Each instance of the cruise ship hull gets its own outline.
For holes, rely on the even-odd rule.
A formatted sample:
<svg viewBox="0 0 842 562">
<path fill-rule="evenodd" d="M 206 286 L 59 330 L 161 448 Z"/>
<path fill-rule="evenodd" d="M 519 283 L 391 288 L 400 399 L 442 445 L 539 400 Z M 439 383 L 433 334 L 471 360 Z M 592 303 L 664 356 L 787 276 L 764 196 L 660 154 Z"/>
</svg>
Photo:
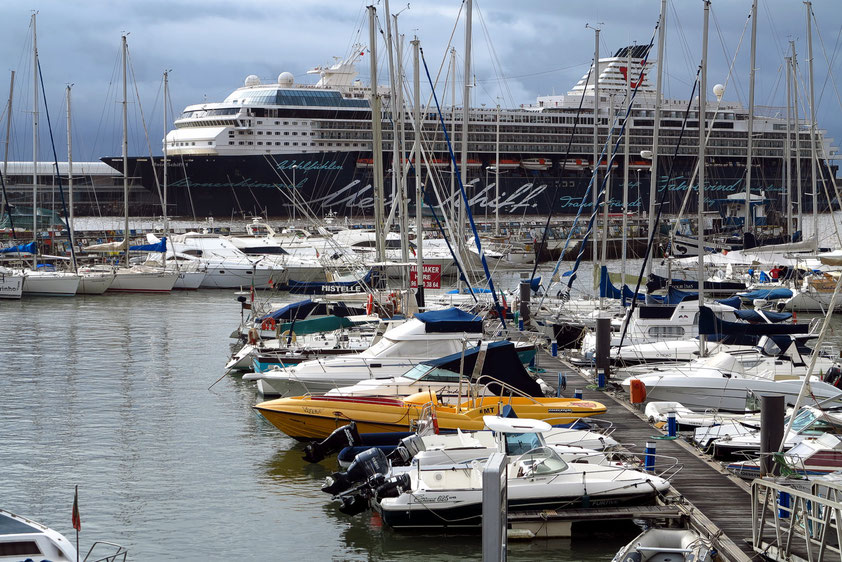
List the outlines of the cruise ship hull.
<svg viewBox="0 0 842 562">
<path fill-rule="evenodd" d="M 167 201 L 171 216 L 220 217 L 263 215 L 273 217 L 293 217 L 291 190 L 295 186 L 296 200 L 305 202 L 317 217 L 332 213 L 347 217 L 374 216 L 371 166 L 357 164 L 368 160 L 365 152 L 316 152 L 311 153 L 264 155 L 191 155 L 168 159 L 167 167 Z M 562 170 L 561 159 L 546 158 L 546 170 L 511 169 L 501 174 L 499 190 L 494 184 L 493 172 L 486 178 L 485 166 L 471 166 L 468 171 L 469 184 L 466 189 L 474 216 L 480 220 L 487 215 L 492 218 L 497 207 L 507 221 L 513 216 L 557 214 L 575 215 L 583 203 L 586 216 L 590 212 L 592 195 L 588 192 L 590 170 Z M 679 208 L 687 190 L 695 160 L 679 158 L 675 164 L 670 182 L 663 174 L 659 182 L 659 202 L 664 190 L 667 211 Z M 129 157 L 129 174 L 156 195 L 163 177 L 161 157 Z M 707 183 L 712 200 L 744 191 L 743 169 L 731 164 L 732 173 L 721 173 Z M 649 210 L 649 170 L 635 170 L 629 185 L 629 212 L 638 214 Z M 780 171 L 776 163 L 769 162 L 756 177 L 765 179 L 753 181 L 753 191 L 762 190 L 778 209 L 784 194 L 780 186 Z M 612 213 L 622 212 L 622 170 L 615 172 L 610 189 L 609 208 Z M 439 168 L 446 193 L 440 194 L 443 205 L 448 206 L 450 168 Z M 106 157 L 103 161 L 122 173 L 122 158 Z M 386 175 L 386 206 L 391 204 L 390 177 Z M 691 196 L 687 209 L 693 210 L 695 198 Z M 427 191 L 428 200 L 435 200 L 432 192 Z M 661 166 L 669 167 L 664 157 Z"/>
</svg>

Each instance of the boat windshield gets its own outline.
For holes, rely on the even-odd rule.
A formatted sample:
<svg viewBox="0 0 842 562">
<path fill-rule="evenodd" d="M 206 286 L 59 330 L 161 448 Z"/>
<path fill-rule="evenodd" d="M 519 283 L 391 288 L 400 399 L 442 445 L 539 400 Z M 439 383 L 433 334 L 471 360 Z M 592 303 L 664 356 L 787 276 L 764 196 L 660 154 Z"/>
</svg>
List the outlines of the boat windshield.
<svg viewBox="0 0 842 562">
<path fill-rule="evenodd" d="M 563 472 L 568 468 L 567 464 L 553 448 L 544 446 L 530 450 L 519 457 L 513 463 L 516 470 L 516 476 L 526 478 Z"/>
<path fill-rule="evenodd" d="M 504 433 L 505 439 L 506 454 L 511 456 L 524 454 L 534 449 L 544 446 L 545 444 L 538 433 Z"/>
<path fill-rule="evenodd" d="M 802 431 L 815 421 L 816 417 L 814 412 L 810 410 L 804 410 L 796 415 L 794 422 L 793 420 L 792 429 L 793 431 L 798 432 Z"/>
<path fill-rule="evenodd" d="M 423 364 L 418 364 L 411 370 L 402 376 L 416 381 L 433 382 L 445 382 L 450 383 L 459 381 L 459 375 L 451 371 Z"/>
</svg>

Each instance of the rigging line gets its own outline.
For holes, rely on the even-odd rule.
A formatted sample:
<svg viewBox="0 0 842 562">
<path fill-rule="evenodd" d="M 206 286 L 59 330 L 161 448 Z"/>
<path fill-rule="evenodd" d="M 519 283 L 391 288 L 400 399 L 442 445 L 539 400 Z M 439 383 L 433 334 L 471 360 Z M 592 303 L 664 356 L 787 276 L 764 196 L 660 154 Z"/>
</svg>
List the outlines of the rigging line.
<svg viewBox="0 0 842 562">
<path fill-rule="evenodd" d="M 135 95 L 137 101 L 137 105 L 140 113 L 141 125 L 143 129 L 150 160 L 152 163 L 154 172 L 154 164 L 150 140 L 142 105 L 137 85 L 137 81 L 133 65 L 133 60 L 129 53 L 128 44 L 126 48 L 129 61 L 129 68 L 133 80 Z M 155 184 L 160 203 L 163 205 L 163 200 L 160 183 L 157 172 L 153 174 L 155 180 Z M 123 170 L 124 175 L 128 175 L 128 170 Z"/>
<path fill-rule="evenodd" d="M 481 25 L 492 62 L 492 66 L 509 99 L 509 104 L 514 105 L 514 99 L 508 81 L 504 75 L 503 68 L 491 38 L 490 32 L 484 18 L 483 13 L 478 2 L 476 5 L 477 12 L 479 16 Z"/>
<path fill-rule="evenodd" d="M 627 106 L 611 157 L 606 166 L 606 173 L 603 178 L 597 198 L 597 205 L 593 208 L 583 240 L 567 285 L 567 296 L 577 276 L 576 272 L 582 260 L 587 244 L 588 239 L 594 227 L 594 223 L 599 210 L 600 202 L 606 198 L 606 189 L 611 179 L 614 161 L 618 157 L 620 144 L 623 140 L 623 135 L 628 134 L 626 130 L 632 110 L 634 99 L 637 95 L 644 80 L 638 80 L 633 92 L 630 102 Z M 660 17 L 654 28 L 646 54 L 642 60 L 641 67 L 645 67 L 655 39 L 660 21 Z M 612 115 L 612 125 L 609 131 L 609 137 L 604 148 L 603 152 L 609 147 L 616 124 L 619 119 L 619 115 Z M 603 158 L 600 156 L 599 160 L 594 163 L 594 176 Z M 603 236 L 607 238 L 607 225 Z M 606 210 L 609 203 L 605 200 Z M 598 119 L 598 115 L 594 115 L 595 119 Z"/>
<path fill-rule="evenodd" d="M 583 62 L 578 64 L 562 67 L 555 68 L 550 70 L 525 74 L 501 76 L 496 78 L 484 78 L 475 80 L 479 83 L 489 82 L 506 81 L 514 79 L 533 77 L 550 74 L 583 67 L 584 66 L 589 63 Z"/>
<path fill-rule="evenodd" d="M 559 178 L 563 177 L 572 146 L 578 127 L 584 100 L 590 78 L 596 65 L 592 65 L 588 70 L 583 87 L 578 108 L 572 126 L 560 172 L 559 173 Z M 558 199 L 558 192 L 560 188 L 560 180 L 554 190 L 553 196 L 550 201 L 550 209 L 538 249 L 542 249 L 546 243 L 550 227 L 550 223 L 554 213 L 555 207 L 555 203 Z M 536 257 L 530 280 L 534 280 L 538 266 L 538 258 Z M 567 246 L 565 242 L 565 247 L 560 255 L 559 262 L 563 256 Z"/>
<path fill-rule="evenodd" d="M 817 103 L 817 110 L 821 105 L 821 103 L 828 80 L 832 84 L 840 108 L 842 108 L 842 101 L 837 87 L 835 78 L 833 75 L 832 67 L 838 52 L 839 40 L 842 35 L 842 27 L 840 27 L 840 33 L 837 37 L 837 43 L 834 48 L 834 53 L 832 58 L 828 59 L 826 48 L 820 31 L 818 22 L 815 18 L 815 14 L 811 11 L 815 23 L 815 27 L 824 56 L 827 63 L 827 74 L 821 91 Z"/>
<path fill-rule="evenodd" d="M 62 180 L 59 170 L 57 155 L 48 106 L 46 102 L 46 92 L 42 74 L 40 60 L 38 60 L 37 70 L 41 88 L 51 145 L 54 157 L 55 172 L 64 216 L 65 226 L 67 229 L 71 255 L 74 271 L 78 270 L 74 245 L 68 217 L 68 211 L 65 199 Z M 34 220 L 33 225 L 33 231 L 37 231 L 37 225 Z"/>
<path fill-rule="evenodd" d="M 642 262 L 631 304 L 627 313 L 627 317 L 631 316 L 638 300 L 637 296 L 640 292 L 641 282 L 646 270 L 646 265 L 649 259 L 652 259 L 655 235 L 658 229 L 667 195 L 669 191 L 668 187 L 672 181 L 674 170 L 686 129 L 690 111 L 693 103 L 697 88 L 699 85 L 698 79 L 701 72 L 701 66 L 699 66 L 696 75 L 697 79 L 693 86 L 686 110 L 685 110 L 681 128 L 671 160 L 666 182 L 657 207 L 657 212 L 649 238 Z M 623 322 L 623 330 L 618 347 L 622 347 L 628 328 L 629 322 Z"/>
<path fill-rule="evenodd" d="M 670 0 L 670 6 L 672 7 L 674 16 L 676 23 L 675 29 L 677 32 L 679 43 L 682 48 L 682 53 L 685 59 L 685 66 L 682 68 L 694 68 L 694 61 L 697 57 L 693 55 L 693 52 L 684 33 L 684 29 L 680 21 L 677 8 L 674 1 Z"/>
<path fill-rule="evenodd" d="M 470 208 L 464 186 L 461 179 L 461 173 L 457 177 L 460 191 L 465 205 L 466 214 L 474 234 L 475 242 L 489 286 L 492 294 L 495 307 L 501 322 L 505 330 L 506 325 L 505 320 L 488 267 L 486 258 L 482 250 L 481 244 Z M 433 89 L 433 95 L 436 105 L 440 122 L 444 131 L 451 160 L 457 172 L 459 169 L 447 130 L 438 100 Z M 421 57 L 428 80 L 432 87 L 432 80 L 429 73 L 422 48 L 420 50 Z M 473 290 L 469 287 L 469 291 L 473 294 Z"/>
<path fill-rule="evenodd" d="M 749 13 L 748 17 L 747 17 L 735 51 L 734 52 L 728 71 L 728 76 L 733 75 L 733 69 L 735 65 L 738 53 L 740 52 L 742 43 L 745 36 L 746 31 L 751 20 L 751 13 Z M 715 11 L 711 9 L 715 28 L 719 37 L 725 59 L 728 60 L 727 46 L 717 19 Z M 743 95 L 738 77 L 735 77 L 734 82 L 738 100 L 742 104 Z"/>
</svg>

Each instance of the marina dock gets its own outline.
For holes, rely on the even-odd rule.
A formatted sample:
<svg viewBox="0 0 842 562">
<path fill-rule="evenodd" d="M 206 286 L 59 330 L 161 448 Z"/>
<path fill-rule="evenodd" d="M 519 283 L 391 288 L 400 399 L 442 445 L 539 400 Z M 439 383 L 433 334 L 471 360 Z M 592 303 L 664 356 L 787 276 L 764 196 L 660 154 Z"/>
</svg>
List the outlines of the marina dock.
<svg viewBox="0 0 842 562">
<path fill-rule="evenodd" d="M 666 434 L 652 426 L 641 412 L 608 386 L 606 390 L 598 390 L 582 370 L 563 359 L 539 353 L 538 365 L 547 371 L 546 381 L 552 385 L 558 384 L 551 373 L 561 373 L 567 377 L 566 395 L 572 395 L 574 389 L 582 389 L 584 399 L 599 401 L 608 406 L 608 417 L 615 427 L 614 438 L 636 453 L 642 453 L 646 442 L 656 442 L 657 455 L 673 456 L 683 466 L 671 480 L 672 486 L 670 499 L 685 514 L 690 525 L 701 534 L 710 538 L 720 554 L 727 559 L 740 562 L 752 560 L 756 555 L 749 541 L 752 536 L 752 499 L 750 486 L 730 474 L 716 462 L 709 460 L 704 455 L 682 439 L 665 439 Z"/>
</svg>

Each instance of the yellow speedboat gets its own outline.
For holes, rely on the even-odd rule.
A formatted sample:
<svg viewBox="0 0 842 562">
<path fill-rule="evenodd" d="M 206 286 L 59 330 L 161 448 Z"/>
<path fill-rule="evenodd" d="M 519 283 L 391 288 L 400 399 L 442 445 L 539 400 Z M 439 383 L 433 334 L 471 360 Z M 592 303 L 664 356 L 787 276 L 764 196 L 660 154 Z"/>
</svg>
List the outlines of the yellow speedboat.
<svg viewBox="0 0 842 562">
<path fill-rule="evenodd" d="M 504 407 L 510 406 L 518 417 L 543 420 L 554 425 L 570 423 L 579 418 L 603 414 L 607 408 L 599 402 L 569 398 L 552 398 L 517 396 L 513 397 L 485 396 L 463 402 L 457 406 L 442 404 L 431 391 L 414 394 L 404 399 L 377 397 L 331 396 L 306 396 L 276 399 L 258 404 L 254 408 L 283 433 L 300 440 L 324 439 L 339 427 L 355 421 L 359 433 L 413 432 L 425 405 L 431 405 L 439 430 L 480 430 L 484 428 L 483 416 L 500 414 Z"/>
</svg>

